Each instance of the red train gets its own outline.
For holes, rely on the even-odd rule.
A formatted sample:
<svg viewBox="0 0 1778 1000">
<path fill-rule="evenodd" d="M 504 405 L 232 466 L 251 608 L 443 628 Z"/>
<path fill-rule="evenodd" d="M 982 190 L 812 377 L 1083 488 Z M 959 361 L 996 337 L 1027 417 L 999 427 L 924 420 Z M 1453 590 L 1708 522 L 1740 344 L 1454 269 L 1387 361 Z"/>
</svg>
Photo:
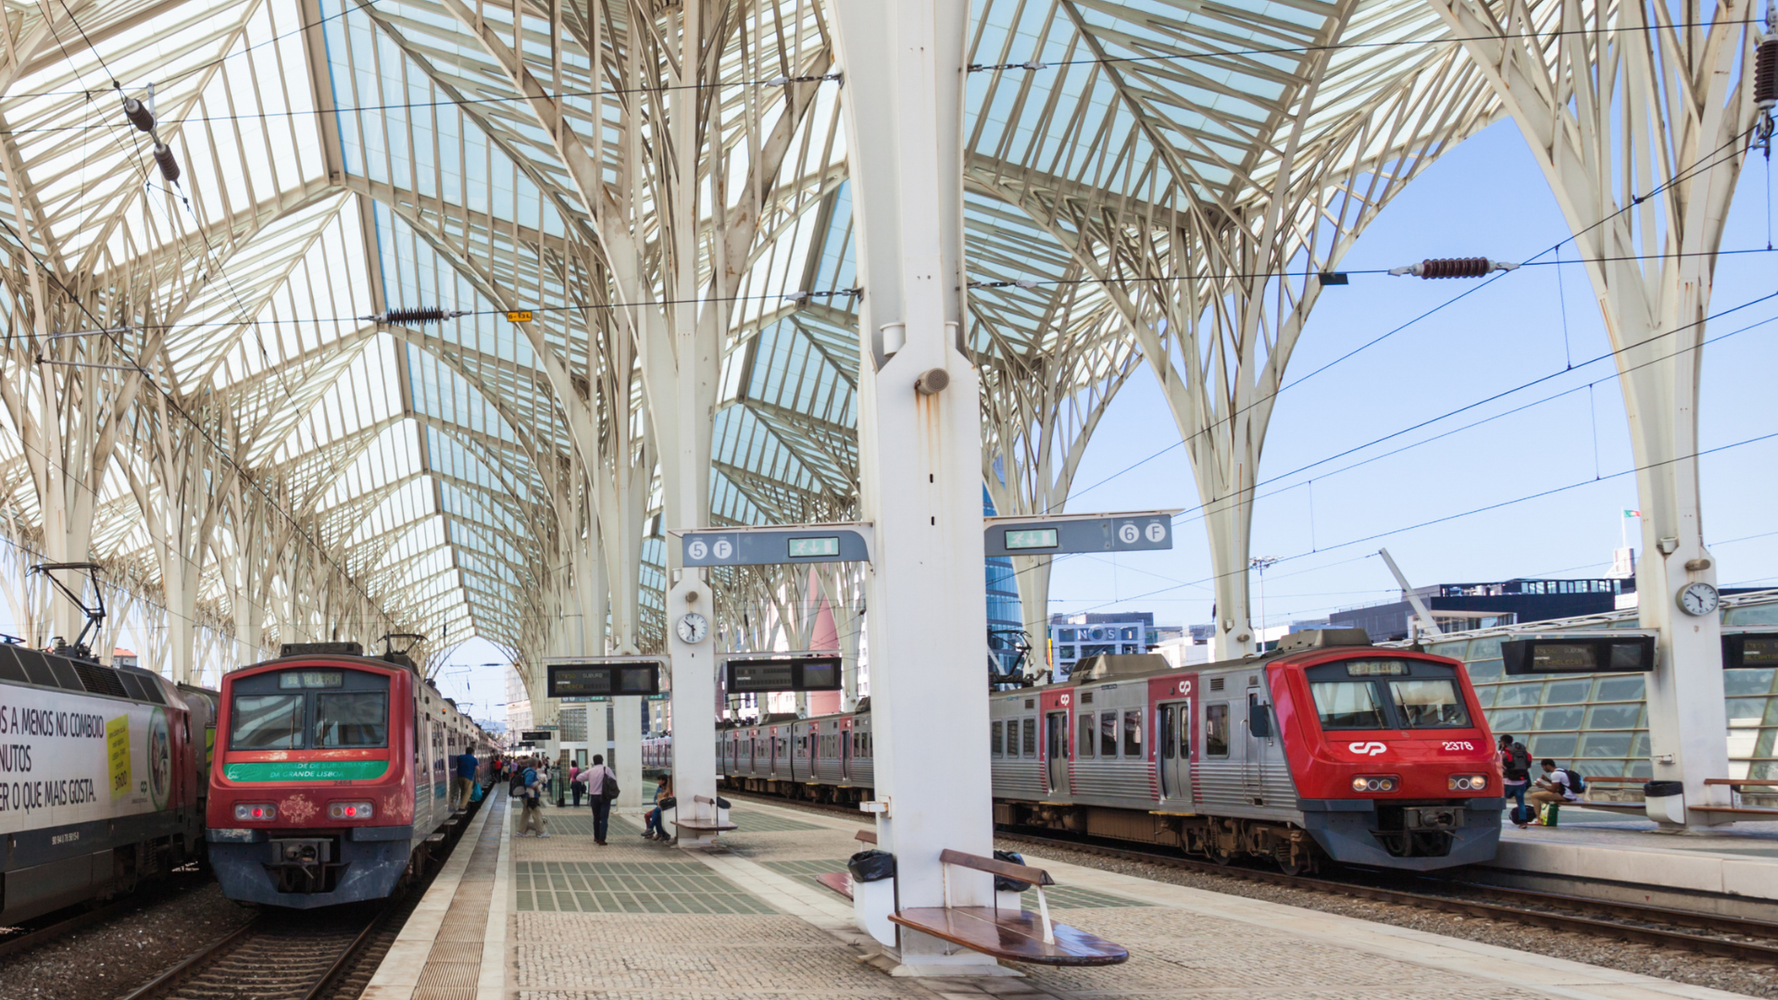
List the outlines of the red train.
<svg viewBox="0 0 1778 1000">
<path fill-rule="evenodd" d="M 1488 861 L 1497 849 L 1503 803 L 1500 771 L 1483 713 L 1460 662 L 1407 650 L 1372 648 L 1362 629 L 1294 632 L 1269 654 L 1174 670 L 1159 656 L 1102 657 L 1083 662 L 1070 682 L 992 695 L 990 709 L 992 770 L 997 824 L 1047 828 L 1174 847 L 1220 860 L 1242 855 L 1269 857 L 1287 871 L 1312 869 L 1323 860 L 1388 868 L 1424 870 Z M 771 718 L 718 732 L 719 769 L 730 787 L 844 803 L 872 797 L 873 754 L 868 711 L 813 719 Z M 666 739 L 645 747 L 645 761 L 665 763 Z"/>
<path fill-rule="evenodd" d="M 226 673 L 221 686 L 216 766 L 211 769 L 208 808 L 209 855 L 226 896 L 238 900 L 294 908 L 309 908 L 388 896 L 451 821 L 452 758 L 468 749 L 486 760 L 486 736 L 398 652 L 378 658 L 359 655 L 356 642 L 286 646 L 281 658 Z"/>
</svg>

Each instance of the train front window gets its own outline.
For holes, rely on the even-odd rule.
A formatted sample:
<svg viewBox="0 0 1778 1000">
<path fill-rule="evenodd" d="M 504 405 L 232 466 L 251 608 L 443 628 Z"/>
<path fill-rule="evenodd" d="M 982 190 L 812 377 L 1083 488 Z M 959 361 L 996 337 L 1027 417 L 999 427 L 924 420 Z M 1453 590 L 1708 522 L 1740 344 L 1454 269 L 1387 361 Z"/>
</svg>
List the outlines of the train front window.
<svg viewBox="0 0 1778 1000">
<path fill-rule="evenodd" d="M 230 747 L 239 750 L 280 750 L 301 748 L 302 744 L 304 712 L 304 697 L 298 693 L 272 695 L 236 695 L 233 701 Z"/>
<path fill-rule="evenodd" d="M 323 748 L 348 747 L 381 747 L 387 745 L 387 695 L 381 692 L 355 692 L 335 694 L 317 694 L 316 699 L 315 746 Z"/>
<path fill-rule="evenodd" d="M 1375 730 L 1391 728 L 1386 721 L 1375 687 L 1370 681 L 1311 682 L 1310 686 L 1323 730 Z"/>
<path fill-rule="evenodd" d="M 1396 710 L 1408 728 L 1467 728 L 1471 725 L 1466 707 L 1453 681 L 1445 679 L 1390 680 L 1389 687 Z"/>
</svg>

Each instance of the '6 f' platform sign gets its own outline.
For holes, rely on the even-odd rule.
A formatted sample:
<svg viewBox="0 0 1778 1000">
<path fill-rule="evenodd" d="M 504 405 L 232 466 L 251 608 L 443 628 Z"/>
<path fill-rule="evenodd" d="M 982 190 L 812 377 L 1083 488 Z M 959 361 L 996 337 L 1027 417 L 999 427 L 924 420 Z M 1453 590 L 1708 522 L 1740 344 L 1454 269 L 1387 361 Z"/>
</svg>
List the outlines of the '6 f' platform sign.
<svg viewBox="0 0 1778 1000">
<path fill-rule="evenodd" d="M 1172 517 L 1178 510 L 1121 514 L 1098 514 L 992 518 L 987 520 L 984 542 L 986 556 L 1039 555 L 1172 549 L 1173 540 Z"/>
</svg>

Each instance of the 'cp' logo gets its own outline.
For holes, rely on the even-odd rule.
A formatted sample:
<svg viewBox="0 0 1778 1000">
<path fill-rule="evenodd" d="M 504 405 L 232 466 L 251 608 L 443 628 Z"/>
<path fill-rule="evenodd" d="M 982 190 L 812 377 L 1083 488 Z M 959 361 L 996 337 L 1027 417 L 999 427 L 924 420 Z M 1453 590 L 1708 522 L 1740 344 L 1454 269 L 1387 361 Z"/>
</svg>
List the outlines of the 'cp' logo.
<svg viewBox="0 0 1778 1000">
<path fill-rule="evenodd" d="M 1059 696 L 1059 702 L 1060 706 L 1065 707 L 1069 706 L 1071 699 L 1069 694 L 1064 693 Z"/>
<path fill-rule="evenodd" d="M 1374 756 L 1386 752 L 1387 746 L 1380 742 L 1354 742 L 1349 745 L 1349 749 L 1355 754 L 1369 756 Z"/>
<path fill-rule="evenodd" d="M 1183 696 L 1189 694 L 1191 689 L 1191 680 L 1181 680 L 1178 685 L 1178 693 Z"/>
</svg>

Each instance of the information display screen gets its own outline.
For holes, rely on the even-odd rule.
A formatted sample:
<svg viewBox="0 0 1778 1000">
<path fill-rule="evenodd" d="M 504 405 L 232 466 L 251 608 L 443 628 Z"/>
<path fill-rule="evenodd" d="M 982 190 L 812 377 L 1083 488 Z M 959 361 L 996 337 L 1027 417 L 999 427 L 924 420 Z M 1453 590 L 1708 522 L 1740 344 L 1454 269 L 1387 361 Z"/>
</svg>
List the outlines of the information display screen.
<svg viewBox="0 0 1778 1000">
<path fill-rule="evenodd" d="M 837 557 L 840 552 L 840 540 L 838 536 L 791 538 L 787 540 L 788 557 L 795 559 L 823 557 Z"/>
<path fill-rule="evenodd" d="M 1653 670 L 1655 657 L 1653 636 L 1604 634 L 1597 637 L 1568 635 L 1502 641 L 1501 650 L 1505 674 L 1512 675 L 1611 672 L 1637 672 Z"/>
<path fill-rule="evenodd" d="M 534 730 L 532 731 L 521 731 L 521 740 L 525 742 L 530 742 L 534 743 L 547 742 L 553 737 L 553 731 L 547 730 Z"/>
<path fill-rule="evenodd" d="M 1722 637 L 1723 665 L 1725 669 L 1750 668 L 1769 668 L 1778 667 L 1778 632 L 1724 632 Z"/>
<path fill-rule="evenodd" d="M 1059 534 L 1056 528 L 1007 530 L 1004 536 L 1004 545 L 1008 550 L 1056 549 L 1059 543 Z"/>
<path fill-rule="evenodd" d="M 839 657 L 791 657 L 734 658 L 727 661 L 725 667 L 728 694 L 826 690 L 839 690 L 842 685 L 842 667 Z"/>
<path fill-rule="evenodd" d="M 661 691 L 659 679 L 664 667 L 660 660 L 629 660 L 625 661 L 594 661 L 583 663 L 551 663 L 546 665 L 548 696 L 553 698 L 628 695 L 652 695 Z"/>
</svg>

